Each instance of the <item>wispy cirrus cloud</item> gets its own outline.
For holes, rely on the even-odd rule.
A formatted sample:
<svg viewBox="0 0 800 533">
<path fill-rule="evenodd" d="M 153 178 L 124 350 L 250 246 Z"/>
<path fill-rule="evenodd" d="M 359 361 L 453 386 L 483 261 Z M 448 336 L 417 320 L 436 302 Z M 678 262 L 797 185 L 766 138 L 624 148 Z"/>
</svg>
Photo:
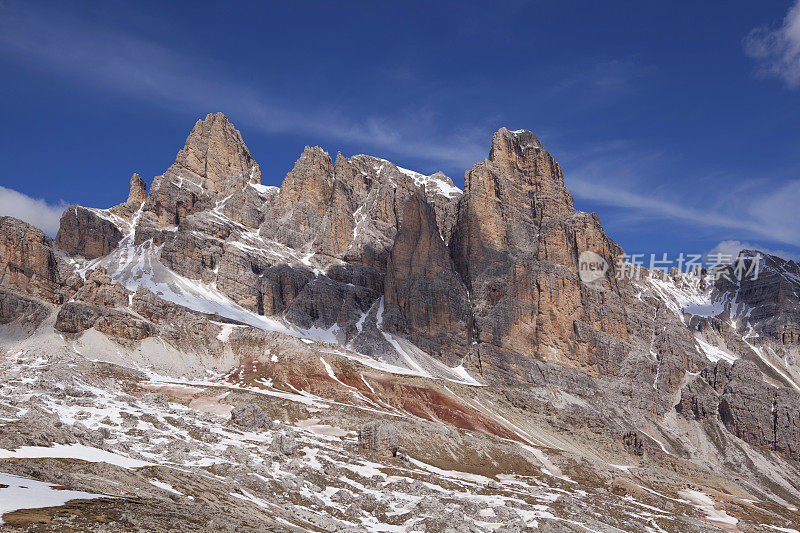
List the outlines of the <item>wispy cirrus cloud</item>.
<svg viewBox="0 0 800 533">
<path fill-rule="evenodd" d="M 249 81 L 226 74 L 225 65 L 216 65 L 208 59 L 185 54 L 170 48 L 112 28 L 106 28 L 55 10 L 41 11 L 15 3 L 0 5 L 0 52 L 5 50 L 18 59 L 84 82 L 89 85 L 144 100 L 169 109 L 195 114 L 200 110 L 208 112 L 223 111 L 266 133 L 291 133 L 319 136 L 333 141 L 354 143 L 386 153 L 417 158 L 440 164 L 464 167 L 483 157 L 486 150 L 484 132 L 470 128 L 447 132 L 438 127 L 430 114 L 418 109 L 401 109 L 391 115 L 367 115 L 355 120 L 333 108 L 313 102 L 289 101 L 270 93 L 269 88 L 251 88 Z"/>
<path fill-rule="evenodd" d="M 744 39 L 744 47 L 746 54 L 757 61 L 757 74 L 764 76 L 780 78 L 790 88 L 800 88 L 800 0 L 797 0 L 787 13 L 780 26 L 772 28 L 764 26 L 753 29 Z"/>
<path fill-rule="evenodd" d="M 68 203 L 61 201 L 53 205 L 44 200 L 31 197 L 15 190 L 0 186 L 0 216 L 11 216 L 22 220 L 40 228 L 48 235 L 55 236 L 58 230 L 60 218 Z"/>
<path fill-rule="evenodd" d="M 566 183 L 574 197 L 616 207 L 625 208 L 629 216 L 641 220 L 673 221 L 691 226 L 729 230 L 745 238 L 760 238 L 769 242 L 800 246 L 800 219 L 797 215 L 797 206 L 800 202 L 800 180 L 786 181 L 775 187 L 758 180 L 732 179 L 728 181 L 741 185 L 718 188 L 712 197 L 697 194 L 693 189 L 685 190 L 670 188 L 664 181 L 653 175 L 655 169 L 663 168 L 662 154 L 655 152 L 644 152 L 624 143 L 616 145 L 607 145 L 580 158 L 583 163 L 567 172 Z M 785 257 L 792 252 L 784 252 Z"/>
<path fill-rule="evenodd" d="M 551 90 L 555 92 L 566 90 L 578 89 L 595 93 L 601 93 L 606 97 L 619 97 L 635 91 L 637 86 L 637 82 L 651 75 L 656 70 L 654 66 L 631 59 L 594 60 L 579 70 L 562 77 L 553 84 Z"/>
</svg>

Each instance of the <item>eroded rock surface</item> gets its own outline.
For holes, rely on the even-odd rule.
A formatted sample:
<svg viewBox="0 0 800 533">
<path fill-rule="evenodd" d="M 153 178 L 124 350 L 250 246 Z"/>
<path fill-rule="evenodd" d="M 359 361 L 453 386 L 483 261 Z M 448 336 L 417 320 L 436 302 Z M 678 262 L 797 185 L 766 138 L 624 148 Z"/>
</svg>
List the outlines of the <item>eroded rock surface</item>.
<svg viewBox="0 0 800 533">
<path fill-rule="evenodd" d="M 122 233 L 116 224 L 96 211 L 78 206 L 69 206 L 61 217 L 60 226 L 55 242 L 58 247 L 70 254 L 79 255 L 87 259 L 94 259 L 105 256 L 115 249 L 122 238 Z"/>
<path fill-rule="evenodd" d="M 532 359 L 565 360 L 596 374 L 613 372 L 625 348 L 628 335 L 619 284 L 615 277 L 615 262 L 623 250 L 604 234 L 597 215 L 575 211 L 560 168 L 531 132 L 512 132 L 502 127 L 494 136 L 488 160 L 475 165 L 466 175 L 465 196 L 461 202 L 451 248 L 455 264 L 470 293 L 474 318 L 473 340 L 476 344 L 471 364 L 480 372 L 507 381 L 523 380 Z M 579 253 L 588 250 L 600 255 L 609 265 L 609 271 L 601 283 L 591 286 L 581 283 L 578 274 Z"/>
<path fill-rule="evenodd" d="M 406 336 L 422 349 L 436 356 L 451 366 L 457 366 L 466 354 L 471 323 L 471 313 L 467 291 L 454 267 L 447 248 L 441 236 L 432 207 L 419 195 L 415 194 L 406 203 L 403 210 L 403 220 L 393 246 L 387 269 L 384 297 L 386 309 L 384 323 L 390 329 Z"/>
<path fill-rule="evenodd" d="M 399 443 L 395 426 L 384 421 L 370 421 L 359 429 L 358 434 L 359 447 L 363 450 L 371 453 L 386 457 L 393 457 L 397 455 L 399 448 Z"/>
<path fill-rule="evenodd" d="M 138 209 L 146 199 L 146 183 L 138 174 L 134 173 L 131 179 L 129 194 L 126 204 L 133 209 Z"/>
<path fill-rule="evenodd" d="M 249 403 L 242 403 L 233 408 L 231 415 L 231 422 L 238 426 L 249 430 L 268 429 L 272 428 L 273 424 L 272 420 L 268 418 L 261 408 L 257 404 Z"/>
<path fill-rule="evenodd" d="M 53 249 L 53 241 L 37 228 L 13 217 L 1 216 L 0 221 L 0 286 L 7 287 L 50 301 L 56 300 L 59 288 L 59 272 Z"/>
</svg>

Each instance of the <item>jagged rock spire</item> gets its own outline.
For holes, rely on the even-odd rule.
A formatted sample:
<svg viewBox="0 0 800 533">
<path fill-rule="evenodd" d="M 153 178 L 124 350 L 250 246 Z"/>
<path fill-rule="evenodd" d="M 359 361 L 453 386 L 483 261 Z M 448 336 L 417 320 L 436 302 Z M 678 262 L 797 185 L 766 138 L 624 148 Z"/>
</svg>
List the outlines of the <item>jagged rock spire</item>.
<svg viewBox="0 0 800 533">
<path fill-rule="evenodd" d="M 494 133 L 489 155 L 489 160 L 498 164 L 502 164 L 517 163 L 519 167 L 525 164 L 519 165 L 532 153 L 538 149 L 542 149 L 542 146 L 535 134 L 527 130 L 523 130 L 509 131 L 506 127 L 502 127 L 498 131 Z"/>
<path fill-rule="evenodd" d="M 184 148 L 177 154 L 175 166 L 188 171 L 202 178 L 202 187 L 211 193 L 218 193 L 228 189 L 234 184 L 230 180 L 260 184 L 260 170 L 244 142 L 240 133 L 223 113 L 214 113 L 197 122 L 188 137 Z"/>
<path fill-rule="evenodd" d="M 146 198 L 146 182 L 136 173 L 134 173 L 130 181 L 130 186 L 129 195 L 126 204 L 130 207 L 137 209 L 139 208 Z"/>
<path fill-rule="evenodd" d="M 223 113 L 215 113 L 197 121 L 187 139 L 184 148 L 179 151 L 174 162 L 164 174 L 155 178 L 143 209 L 154 214 L 158 226 L 175 225 L 201 206 L 207 205 L 244 189 L 247 183 L 260 185 L 260 170 L 238 131 Z"/>
<path fill-rule="evenodd" d="M 595 372 L 603 372 L 616 362 L 609 349 L 600 362 L 595 355 L 600 338 L 612 338 L 619 345 L 627 339 L 623 309 L 615 292 L 608 290 L 603 299 L 584 296 L 577 274 L 579 254 L 587 249 L 599 254 L 611 265 L 621 252 L 618 245 L 606 237 L 597 216 L 575 211 L 560 167 L 530 131 L 501 129 L 494 134 L 488 159 L 475 165 L 465 175 L 465 195 L 460 203 L 456 229 L 449 245 L 456 268 L 469 289 L 474 311 L 474 343 L 480 357 L 477 366 L 485 373 L 494 373 L 502 379 L 519 379 L 532 358 L 548 359 L 554 353 L 568 354 L 576 366 L 596 365 Z M 610 275 L 608 282 L 613 288 L 614 280 Z"/>
</svg>

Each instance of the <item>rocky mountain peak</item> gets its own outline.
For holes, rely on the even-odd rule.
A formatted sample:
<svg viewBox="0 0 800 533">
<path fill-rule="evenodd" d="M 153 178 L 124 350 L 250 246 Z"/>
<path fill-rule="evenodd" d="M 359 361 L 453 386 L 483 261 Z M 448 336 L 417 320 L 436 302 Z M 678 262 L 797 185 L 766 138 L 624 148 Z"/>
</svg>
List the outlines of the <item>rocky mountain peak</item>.
<svg viewBox="0 0 800 533">
<path fill-rule="evenodd" d="M 325 150 L 318 146 L 306 146 L 296 162 L 291 173 L 310 173 L 330 174 L 333 169 L 333 163 L 330 155 Z"/>
<path fill-rule="evenodd" d="M 783 350 L 791 350 L 800 345 L 800 267 L 793 261 L 756 250 L 746 249 L 740 251 L 734 262 L 719 269 L 715 274 L 714 288 L 720 300 L 731 294 L 736 296 L 730 301 L 728 312 L 742 330 L 752 329 L 761 336 L 757 343 L 769 338 Z"/>
<path fill-rule="evenodd" d="M 511 170 L 526 172 L 536 168 L 534 160 L 538 154 L 545 153 L 539 140 L 534 133 L 527 130 L 510 131 L 504 127 L 496 131 L 492 137 L 492 146 L 489 150 L 489 161 L 500 167 L 507 168 Z"/>
<path fill-rule="evenodd" d="M 600 254 L 610 265 L 621 252 L 619 246 L 606 236 L 597 217 L 575 211 L 559 165 L 542 146 L 536 136 L 530 131 L 501 129 L 494 134 L 488 159 L 473 166 L 465 176 L 465 195 L 461 200 L 450 248 L 456 268 L 469 289 L 473 308 L 473 338 L 478 370 L 484 374 L 513 381 L 526 372 L 533 360 L 558 359 L 599 374 L 607 371 L 606 366 L 619 364 L 615 350 L 623 350 L 627 337 L 624 312 L 619 295 L 609 291 L 602 296 L 587 295 L 578 275 L 578 257 L 587 250 Z M 567 303 L 568 313 L 557 312 Z"/>
<path fill-rule="evenodd" d="M 535 134 L 527 130 L 522 130 L 510 131 L 505 127 L 501 127 L 493 136 L 492 143 L 489 155 L 489 160 L 500 165 L 508 165 L 515 164 L 518 168 L 522 169 L 525 165 L 521 163 L 537 150 L 541 150 L 542 146 Z"/>
<path fill-rule="evenodd" d="M 498 204 L 498 209 L 517 210 L 523 219 L 532 217 L 539 224 L 542 220 L 562 216 L 569 216 L 574 210 L 571 196 L 565 186 L 563 173 L 559 164 L 544 148 L 535 134 L 527 130 L 511 131 L 503 127 L 494 133 L 488 159 L 475 165 L 465 174 L 465 191 L 475 196 L 487 195 L 496 198 L 502 205 Z M 522 220 L 515 215 L 510 220 Z"/>
<path fill-rule="evenodd" d="M 451 178 L 445 174 L 441 171 L 436 172 L 430 176 L 430 178 L 442 181 L 448 185 L 455 187 L 455 186 Z"/>
<path fill-rule="evenodd" d="M 214 113 L 197 122 L 188 137 L 185 146 L 177 155 L 175 165 L 202 178 L 202 187 L 212 193 L 218 193 L 231 187 L 231 178 L 243 182 L 238 185 L 249 183 L 260 184 L 260 170 L 244 142 L 240 133 L 223 113 Z"/>
<path fill-rule="evenodd" d="M 145 200 L 146 198 L 146 182 L 135 172 L 131 177 L 129 195 L 126 204 L 134 209 L 138 209 Z"/>
<path fill-rule="evenodd" d="M 301 202 L 314 208 L 321 214 L 331 195 L 333 184 L 333 163 L 330 155 L 318 146 L 306 146 L 292 169 L 286 176 L 282 184 L 280 192 L 281 197 L 291 203 Z"/>
<path fill-rule="evenodd" d="M 260 169 L 244 142 L 240 133 L 222 113 L 215 113 L 197 121 L 187 139 L 184 148 L 178 152 L 175 162 L 161 175 L 155 177 L 143 206 L 144 211 L 151 214 L 141 221 L 158 227 L 175 226 L 192 213 L 206 209 L 234 193 L 244 191 L 247 185 L 260 186 Z"/>
</svg>

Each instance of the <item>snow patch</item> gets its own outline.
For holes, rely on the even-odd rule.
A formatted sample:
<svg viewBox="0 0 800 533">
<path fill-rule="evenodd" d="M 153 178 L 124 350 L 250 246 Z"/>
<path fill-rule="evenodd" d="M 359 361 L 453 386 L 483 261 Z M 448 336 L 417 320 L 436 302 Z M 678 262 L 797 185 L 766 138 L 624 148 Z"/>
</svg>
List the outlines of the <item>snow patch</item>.
<svg viewBox="0 0 800 533">
<path fill-rule="evenodd" d="M 58 507 L 72 500 L 80 499 L 84 500 L 108 497 L 104 495 L 78 491 L 57 489 L 55 485 L 0 472 L 0 524 L 4 523 L 2 516 L 8 513 L 23 509 Z"/>
<path fill-rule="evenodd" d="M 716 346 L 714 346 L 706 342 L 699 338 L 695 338 L 703 353 L 711 362 L 716 362 L 722 359 L 732 364 L 739 357 Z"/>
<path fill-rule="evenodd" d="M 169 484 L 156 479 L 148 479 L 149 483 L 159 488 L 177 495 L 182 495 L 184 494 L 175 489 Z"/>
<path fill-rule="evenodd" d="M 703 492 L 687 489 L 678 492 L 679 496 L 687 499 L 697 508 L 704 512 L 708 521 L 727 531 L 739 531 L 736 527 L 738 519 L 727 514 L 724 509 L 716 509 L 714 501 L 711 497 Z"/>
<path fill-rule="evenodd" d="M 258 183 L 254 183 L 250 182 L 249 185 L 257 191 L 263 195 L 279 192 L 280 188 L 275 186 L 269 186 Z"/>
<path fill-rule="evenodd" d="M 241 327 L 243 326 L 238 326 L 234 324 L 222 324 L 221 332 L 217 335 L 217 339 L 224 343 L 227 343 L 232 332 L 236 327 Z"/>
<path fill-rule="evenodd" d="M 424 188 L 426 192 L 434 192 L 447 197 L 454 197 L 462 195 L 463 191 L 446 180 L 439 177 L 435 174 L 431 175 L 425 175 L 400 167 L 396 167 L 400 172 L 412 178 L 418 188 Z"/>
<path fill-rule="evenodd" d="M 25 446 L 12 450 L 0 449 L 0 459 L 22 459 L 45 458 L 56 458 L 75 459 L 90 462 L 102 462 L 128 469 L 152 466 L 154 463 L 134 459 L 100 449 L 78 444 L 57 444 L 51 447 Z"/>
</svg>

